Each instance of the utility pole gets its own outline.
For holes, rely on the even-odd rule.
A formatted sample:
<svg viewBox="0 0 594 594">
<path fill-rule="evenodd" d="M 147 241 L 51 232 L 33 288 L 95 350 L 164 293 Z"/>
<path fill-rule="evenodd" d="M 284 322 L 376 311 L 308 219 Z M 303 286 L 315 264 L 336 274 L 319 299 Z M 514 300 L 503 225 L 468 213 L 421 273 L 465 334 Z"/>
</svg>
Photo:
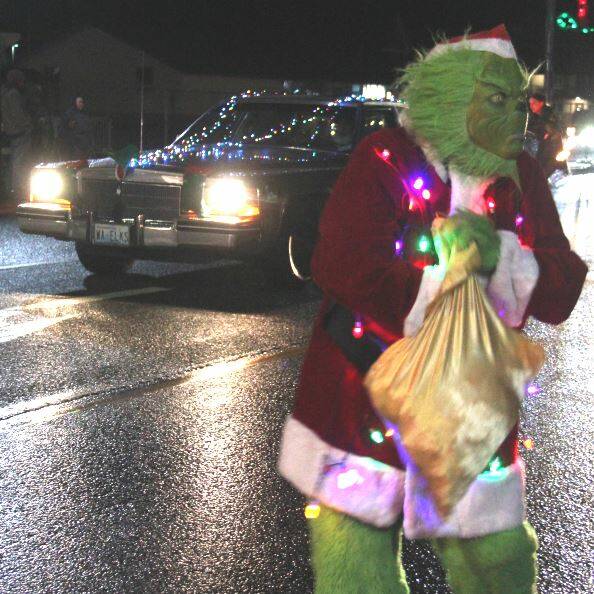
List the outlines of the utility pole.
<svg viewBox="0 0 594 594">
<path fill-rule="evenodd" d="M 552 104 L 553 98 L 553 46 L 555 19 L 555 0 L 547 0 L 546 15 L 546 32 L 545 67 L 545 99 L 548 104 Z"/>
<path fill-rule="evenodd" d="M 144 121 L 144 97 L 145 75 L 145 51 L 142 51 L 142 61 L 140 83 L 140 134 L 139 151 L 142 152 L 143 150 L 143 143 Z"/>
</svg>

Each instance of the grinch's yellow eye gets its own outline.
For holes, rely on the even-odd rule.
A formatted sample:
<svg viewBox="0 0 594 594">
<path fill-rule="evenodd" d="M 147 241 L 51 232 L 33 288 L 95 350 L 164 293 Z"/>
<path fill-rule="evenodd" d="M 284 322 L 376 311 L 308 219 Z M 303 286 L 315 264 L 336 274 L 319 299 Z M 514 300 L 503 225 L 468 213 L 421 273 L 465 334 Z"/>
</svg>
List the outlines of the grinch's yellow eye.
<svg viewBox="0 0 594 594">
<path fill-rule="evenodd" d="M 490 96 L 489 98 L 491 102 L 498 105 L 503 103 L 505 101 L 506 97 L 505 93 L 501 92 L 497 92 Z"/>
</svg>

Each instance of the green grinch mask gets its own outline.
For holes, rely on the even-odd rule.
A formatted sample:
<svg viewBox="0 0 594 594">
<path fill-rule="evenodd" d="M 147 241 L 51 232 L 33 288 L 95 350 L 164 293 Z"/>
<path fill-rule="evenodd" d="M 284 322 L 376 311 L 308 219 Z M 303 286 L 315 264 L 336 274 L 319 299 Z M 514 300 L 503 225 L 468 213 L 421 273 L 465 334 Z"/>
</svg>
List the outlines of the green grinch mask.
<svg viewBox="0 0 594 594">
<path fill-rule="evenodd" d="M 409 127 L 419 142 L 429 144 L 443 163 L 465 174 L 485 178 L 499 176 L 508 176 L 518 180 L 516 157 L 521 153 L 526 122 L 526 93 L 528 74 L 516 60 L 501 57 L 493 53 L 466 49 L 450 49 L 429 57 L 422 55 L 406 68 L 400 82 L 403 86 L 401 96 L 409 104 L 405 115 Z"/>
<path fill-rule="evenodd" d="M 504 59 L 494 54 L 487 54 L 483 71 L 476 82 L 473 95 L 467 111 L 467 129 L 469 137 L 476 145 L 504 159 L 516 159 L 522 150 L 527 121 L 526 80 L 516 61 L 512 59 Z"/>
</svg>

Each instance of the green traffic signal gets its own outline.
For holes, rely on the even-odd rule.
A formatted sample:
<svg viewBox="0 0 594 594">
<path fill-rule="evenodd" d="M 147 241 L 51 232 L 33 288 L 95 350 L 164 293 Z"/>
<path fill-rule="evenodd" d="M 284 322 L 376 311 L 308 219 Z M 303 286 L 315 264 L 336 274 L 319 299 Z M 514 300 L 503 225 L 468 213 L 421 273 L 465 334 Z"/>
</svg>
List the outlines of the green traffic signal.
<svg viewBox="0 0 594 594">
<path fill-rule="evenodd" d="M 577 30 L 579 27 L 577 20 L 567 12 L 563 12 L 556 18 L 556 23 L 559 29 L 564 30 Z M 587 34 L 594 33 L 594 27 L 583 27 L 579 29 L 581 34 Z"/>
</svg>

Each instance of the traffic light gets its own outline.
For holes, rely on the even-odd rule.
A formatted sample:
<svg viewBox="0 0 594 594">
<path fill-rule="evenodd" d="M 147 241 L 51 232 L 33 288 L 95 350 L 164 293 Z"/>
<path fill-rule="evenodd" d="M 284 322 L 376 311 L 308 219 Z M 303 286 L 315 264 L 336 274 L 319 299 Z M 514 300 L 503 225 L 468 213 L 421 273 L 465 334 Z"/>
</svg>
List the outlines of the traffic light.
<svg viewBox="0 0 594 594">
<path fill-rule="evenodd" d="M 566 11 L 563 12 L 558 16 L 556 21 L 558 28 L 564 31 L 577 31 L 583 34 L 589 34 L 594 33 L 594 26 L 590 26 L 588 0 L 577 0 L 577 13 L 575 16 Z"/>
<path fill-rule="evenodd" d="M 579 26 L 583 28 L 589 26 L 588 17 L 588 0 L 578 0 L 578 10 L 577 17 Z"/>
</svg>

